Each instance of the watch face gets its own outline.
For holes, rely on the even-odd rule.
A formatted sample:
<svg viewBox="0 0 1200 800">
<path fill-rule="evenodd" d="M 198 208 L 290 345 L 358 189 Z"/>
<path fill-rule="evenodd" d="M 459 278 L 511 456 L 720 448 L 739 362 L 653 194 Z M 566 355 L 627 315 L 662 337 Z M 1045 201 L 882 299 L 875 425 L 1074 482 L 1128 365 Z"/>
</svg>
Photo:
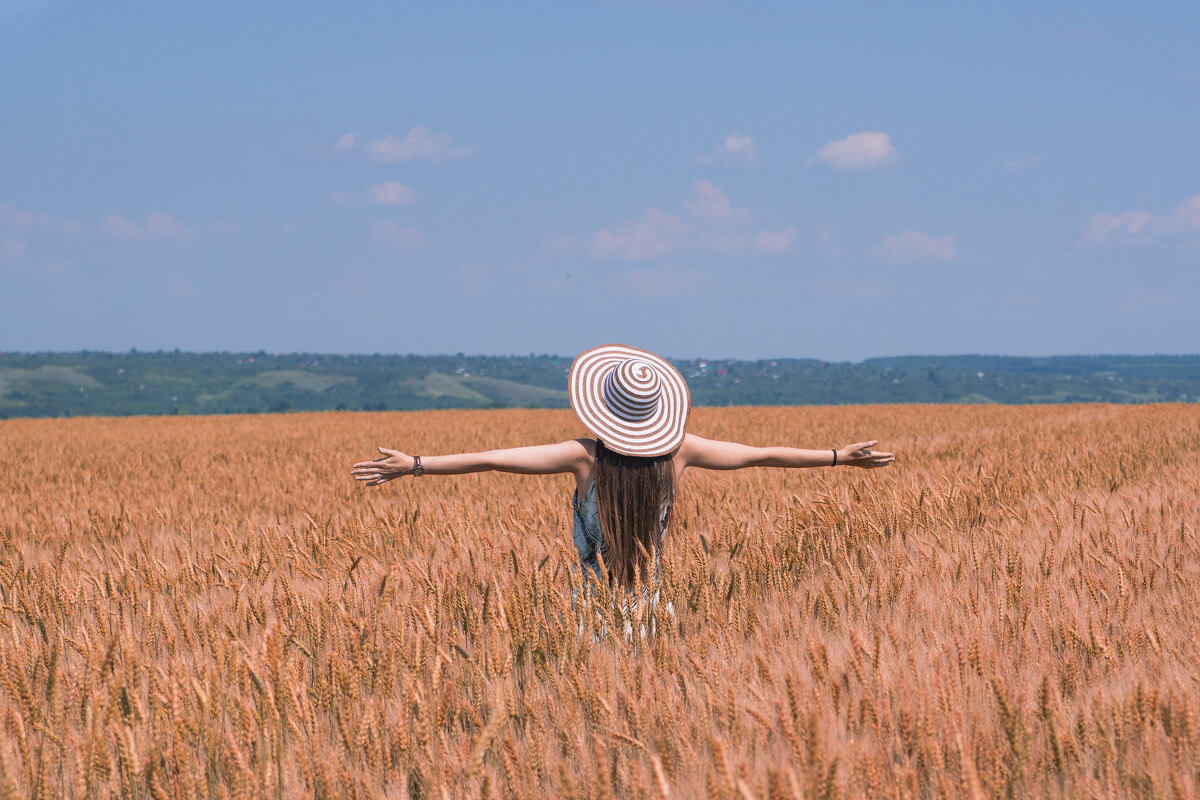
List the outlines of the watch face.
<svg viewBox="0 0 1200 800">
<path fill-rule="evenodd" d="M 423 476 L 425 470 L 423 466 L 417 466 L 413 468 L 412 475 L 416 477 Z"/>
</svg>

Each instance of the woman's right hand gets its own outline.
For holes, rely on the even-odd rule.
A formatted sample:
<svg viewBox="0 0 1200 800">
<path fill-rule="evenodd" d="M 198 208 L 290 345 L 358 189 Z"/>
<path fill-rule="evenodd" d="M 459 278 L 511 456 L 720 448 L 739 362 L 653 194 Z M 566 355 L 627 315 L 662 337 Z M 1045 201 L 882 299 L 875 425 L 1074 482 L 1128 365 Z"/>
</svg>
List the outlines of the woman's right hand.
<svg viewBox="0 0 1200 800">
<path fill-rule="evenodd" d="M 837 451 L 837 465 L 854 466 L 867 469 L 888 466 L 895 460 L 895 456 L 889 452 L 874 451 L 870 449 L 879 443 L 876 439 L 868 442 L 862 442 L 846 446 Z"/>
<path fill-rule="evenodd" d="M 367 486 L 375 486 L 411 473 L 415 464 L 414 458 L 399 451 L 378 447 L 381 457 L 372 461 L 355 463 L 351 471 L 356 481 L 365 481 Z"/>
</svg>

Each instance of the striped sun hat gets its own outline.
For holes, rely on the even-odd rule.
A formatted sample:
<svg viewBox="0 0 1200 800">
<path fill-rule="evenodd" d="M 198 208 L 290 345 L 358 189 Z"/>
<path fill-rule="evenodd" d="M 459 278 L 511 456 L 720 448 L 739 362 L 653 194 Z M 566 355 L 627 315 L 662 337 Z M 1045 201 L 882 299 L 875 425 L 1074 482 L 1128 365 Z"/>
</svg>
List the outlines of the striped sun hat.
<svg viewBox="0 0 1200 800">
<path fill-rule="evenodd" d="M 577 356 L 569 371 L 569 391 L 571 407 L 585 428 L 614 452 L 634 456 L 658 456 L 673 452 L 683 442 L 690 405 L 690 394 L 683 376 L 668 362 L 649 352 L 618 344 L 608 344 L 593 348 Z"/>
</svg>

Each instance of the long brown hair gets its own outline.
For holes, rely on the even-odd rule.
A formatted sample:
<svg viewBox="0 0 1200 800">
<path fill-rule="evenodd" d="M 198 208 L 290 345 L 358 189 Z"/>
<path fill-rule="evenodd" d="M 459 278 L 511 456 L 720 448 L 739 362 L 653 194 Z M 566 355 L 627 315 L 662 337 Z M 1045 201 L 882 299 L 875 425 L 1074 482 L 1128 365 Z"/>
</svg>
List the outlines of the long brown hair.
<svg viewBox="0 0 1200 800">
<path fill-rule="evenodd" d="M 598 510 L 605 543 L 604 553 L 605 565 L 614 584 L 631 590 L 639 580 L 649 584 L 653 570 L 647 557 L 662 545 L 659 538 L 661 515 L 665 506 L 674 500 L 674 480 L 673 453 L 654 457 L 627 456 L 611 451 L 597 440 L 593 479 L 596 488 Z"/>
</svg>

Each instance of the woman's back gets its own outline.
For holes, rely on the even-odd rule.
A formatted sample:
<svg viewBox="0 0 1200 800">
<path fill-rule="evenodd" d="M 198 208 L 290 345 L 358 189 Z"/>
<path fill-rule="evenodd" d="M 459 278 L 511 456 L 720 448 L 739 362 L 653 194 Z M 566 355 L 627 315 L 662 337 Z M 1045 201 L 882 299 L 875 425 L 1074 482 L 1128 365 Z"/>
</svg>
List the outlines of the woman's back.
<svg viewBox="0 0 1200 800">
<path fill-rule="evenodd" d="M 595 480 L 588 480 L 589 486 L 580 500 L 578 487 L 571 497 L 573 513 L 573 539 L 579 555 L 581 567 L 588 571 L 597 579 L 603 578 L 598 560 L 603 559 L 607 570 L 610 563 L 602 525 Z M 654 559 L 653 582 L 657 583 L 660 577 L 662 546 L 674 498 L 673 494 L 659 507 L 657 531 L 653 542 Z"/>
</svg>

